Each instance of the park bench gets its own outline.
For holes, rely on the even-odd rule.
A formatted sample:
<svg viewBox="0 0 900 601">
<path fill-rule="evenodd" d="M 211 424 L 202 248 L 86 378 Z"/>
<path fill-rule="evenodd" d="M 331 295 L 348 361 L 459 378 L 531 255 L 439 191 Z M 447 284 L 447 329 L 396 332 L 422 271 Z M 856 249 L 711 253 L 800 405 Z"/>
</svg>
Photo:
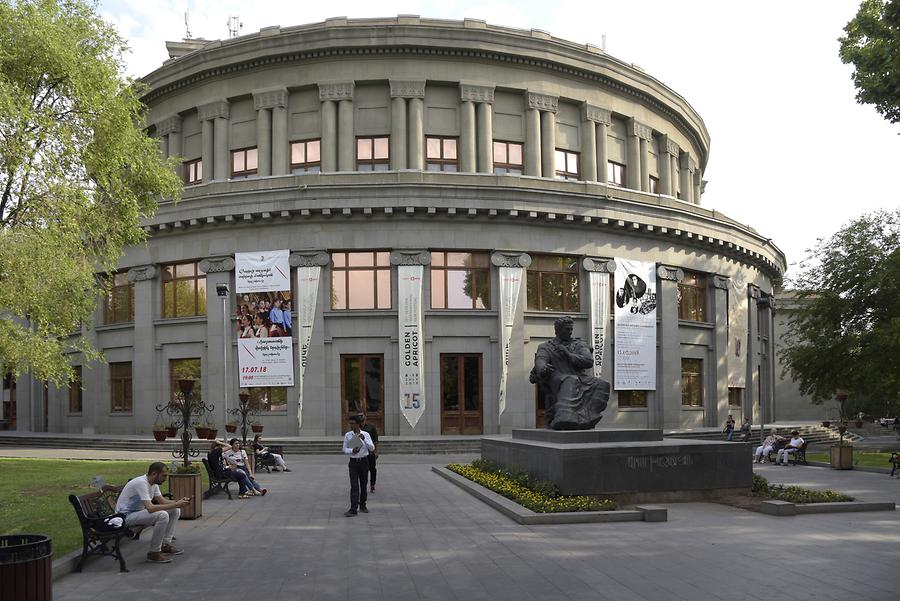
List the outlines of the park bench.
<svg viewBox="0 0 900 601">
<path fill-rule="evenodd" d="M 795 465 L 808 465 L 806 454 L 808 444 L 808 441 L 804 441 L 802 445 L 793 452 L 788 455 L 788 463 Z M 770 463 L 774 463 L 777 456 L 777 451 L 771 451 L 768 458 Z"/>
<path fill-rule="evenodd" d="M 266 470 L 267 473 L 271 473 L 271 469 L 276 466 L 275 460 L 272 456 L 273 453 L 283 456 L 284 455 L 283 448 L 279 446 L 270 446 L 267 453 L 261 454 L 254 452 L 255 460 L 254 470 L 259 471 L 261 468 Z"/>
<path fill-rule="evenodd" d="M 892 452 L 889 461 L 891 468 L 890 477 L 894 477 L 895 473 L 900 472 L 900 453 Z"/>
<path fill-rule="evenodd" d="M 203 458 L 202 461 L 208 474 L 209 482 L 209 488 L 203 493 L 203 498 L 207 499 L 217 492 L 224 491 L 227 495 L 229 500 L 232 500 L 232 495 L 229 488 L 229 484 L 233 481 L 229 478 L 221 478 L 216 475 L 211 468 L 207 458 Z"/>
<path fill-rule="evenodd" d="M 136 537 L 140 534 L 135 534 L 123 525 L 115 528 L 107 523 L 106 519 L 113 516 L 125 517 L 121 514 L 114 514 L 114 504 L 116 499 L 121 491 L 122 487 L 104 485 L 100 490 L 80 496 L 69 495 L 69 501 L 73 506 L 81 526 L 83 537 L 83 548 L 81 557 L 74 571 L 81 572 L 86 559 L 92 555 L 111 556 L 119 561 L 120 572 L 128 572 L 125 561 L 120 549 L 120 544 L 123 537 Z"/>
</svg>

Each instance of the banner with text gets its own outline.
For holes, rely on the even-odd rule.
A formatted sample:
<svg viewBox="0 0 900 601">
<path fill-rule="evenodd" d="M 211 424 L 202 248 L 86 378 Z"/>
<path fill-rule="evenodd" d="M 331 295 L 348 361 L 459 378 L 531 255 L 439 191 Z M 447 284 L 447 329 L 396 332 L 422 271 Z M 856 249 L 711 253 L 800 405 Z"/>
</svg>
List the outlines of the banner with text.
<svg viewBox="0 0 900 601">
<path fill-rule="evenodd" d="M 747 285 L 741 280 L 729 277 L 728 298 L 728 341 L 727 348 L 728 388 L 746 388 L 748 328 L 748 301 Z"/>
<path fill-rule="evenodd" d="M 423 336 L 422 329 L 422 284 L 424 268 L 422 265 L 399 265 L 398 270 L 398 305 L 400 377 L 400 410 L 413 429 L 425 411 L 425 393 L 422 362 L 423 358 L 422 349 Z"/>
<path fill-rule="evenodd" d="M 509 359 L 509 348 L 522 282 L 525 272 L 524 268 L 518 267 L 499 267 L 500 285 L 500 315 L 501 337 L 501 376 L 498 397 L 499 414 L 503 415 L 506 405 L 506 394 Z"/>
<path fill-rule="evenodd" d="M 292 347 L 292 339 L 288 337 L 270 337 L 266 338 L 238 338 L 239 370 L 239 384 L 240 388 L 279 386 L 294 386 Z"/>
<path fill-rule="evenodd" d="M 297 268 L 297 307 L 299 334 L 299 368 L 297 372 L 297 383 L 296 387 L 298 398 L 298 410 L 297 415 L 298 427 L 302 427 L 303 389 L 305 370 L 307 365 L 318 292 L 321 273 L 321 266 L 310 266 Z"/>
<path fill-rule="evenodd" d="M 248 293 L 291 290 L 290 281 L 289 250 L 278 250 L 276 251 L 262 251 L 242 253 L 235 253 L 235 270 L 236 294 Z"/>
<path fill-rule="evenodd" d="M 606 330 L 609 320 L 609 274 L 605 272 L 599 272 L 589 271 L 591 329 L 592 333 L 591 345 L 593 350 L 593 373 L 594 377 L 600 377 L 606 342 Z"/>
<path fill-rule="evenodd" d="M 656 314 L 657 304 L 655 263 L 616 258 L 615 282 L 617 287 L 615 291 L 615 350 L 614 365 L 616 390 L 656 390 Z"/>
</svg>

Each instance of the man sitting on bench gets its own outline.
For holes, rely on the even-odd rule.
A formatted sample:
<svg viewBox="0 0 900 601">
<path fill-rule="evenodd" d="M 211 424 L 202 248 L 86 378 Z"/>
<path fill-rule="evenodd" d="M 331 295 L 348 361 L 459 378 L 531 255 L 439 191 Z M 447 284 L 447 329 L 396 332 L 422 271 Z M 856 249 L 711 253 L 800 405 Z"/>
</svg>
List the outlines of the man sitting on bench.
<svg viewBox="0 0 900 601">
<path fill-rule="evenodd" d="M 778 451 L 776 457 L 775 466 L 782 462 L 785 467 L 788 463 L 789 454 L 790 455 L 794 453 L 804 444 L 804 440 L 799 435 L 799 431 L 795 430 L 791 432 L 792 438 L 788 441 L 786 446 Z"/>
<path fill-rule="evenodd" d="M 185 507 L 190 503 L 190 498 L 185 498 L 175 501 L 168 501 L 162 496 L 159 485 L 166 481 L 168 474 L 165 464 L 157 461 L 150 464 L 147 475 L 135 477 L 126 484 L 119 495 L 116 505 L 116 512 L 125 514 L 125 526 L 153 526 L 153 532 L 150 550 L 147 554 L 147 561 L 155 563 L 170 563 L 172 556 L 182 554 L 183 550 L 177 548 L 172 545 L 174 531 L 180 516 L 180 508 Z"/>
</svg>

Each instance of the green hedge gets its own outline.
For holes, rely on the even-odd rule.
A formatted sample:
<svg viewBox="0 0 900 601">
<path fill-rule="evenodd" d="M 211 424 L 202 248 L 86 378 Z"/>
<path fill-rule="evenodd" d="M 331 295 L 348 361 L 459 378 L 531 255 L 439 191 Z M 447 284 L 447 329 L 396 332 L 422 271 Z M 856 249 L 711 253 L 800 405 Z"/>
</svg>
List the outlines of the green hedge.
<svg viewBox="0 0 900 601">
<path fill-rule="evenodd" d="M 753 473 L 752 493 L 756 496 L 802 504 L 854 501 L 853 497 L 830 490 L 811 490 L 796 486 L 776 485 L 770 485 L 766 478 Z"/>
</svg>

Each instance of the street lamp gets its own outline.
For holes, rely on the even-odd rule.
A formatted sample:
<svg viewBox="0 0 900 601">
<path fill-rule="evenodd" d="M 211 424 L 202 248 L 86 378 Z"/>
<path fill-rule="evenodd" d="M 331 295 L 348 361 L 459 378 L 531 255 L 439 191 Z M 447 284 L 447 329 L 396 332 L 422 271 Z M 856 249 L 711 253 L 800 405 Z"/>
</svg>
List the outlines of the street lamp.
<svg viewBox="0 0 900 601">
<path fill-rule="evenodd" d="M 223 327 L 222 338 L 223 342 L 223 424 L 227 421 L 228 393 L 228 361 L 227 352 L 229 339 L 228 328 L 228 314 L 227 301 L 229 293 L 228 283 L 216 283 L 216 289 L 217 295 L 222 301 Z"/>
</svg>

